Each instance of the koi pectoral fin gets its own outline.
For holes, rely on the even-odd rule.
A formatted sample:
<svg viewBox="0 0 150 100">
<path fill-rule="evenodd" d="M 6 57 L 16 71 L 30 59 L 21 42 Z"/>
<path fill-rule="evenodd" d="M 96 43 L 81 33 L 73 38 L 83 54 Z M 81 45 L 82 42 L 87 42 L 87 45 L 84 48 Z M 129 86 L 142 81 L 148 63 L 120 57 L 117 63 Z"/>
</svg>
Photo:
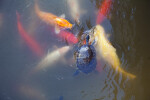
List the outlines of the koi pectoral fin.
<svg viewBox="0 0 150 100">
<path fill-rule="evenodd" d="M 57 26 L 55 26 L 55 33 L 58 34 L 60 33 L 60 28 Z"/>
</svg>

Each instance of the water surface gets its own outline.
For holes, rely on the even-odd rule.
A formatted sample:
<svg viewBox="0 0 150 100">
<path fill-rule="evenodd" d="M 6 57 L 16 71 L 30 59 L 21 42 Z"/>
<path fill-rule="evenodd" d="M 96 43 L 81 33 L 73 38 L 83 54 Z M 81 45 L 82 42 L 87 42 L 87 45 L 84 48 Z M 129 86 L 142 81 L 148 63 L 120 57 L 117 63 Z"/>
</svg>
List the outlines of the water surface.
<svg viewBox="0 0 150 100">
<path fill-rule="evenodd" d="M 149 19 L 149 12 L 148 1 L 144 0 L 143 1 L 129 0 L 112 0 L 112 5 L 110 9 L 110 13 L 106 17 L 106 18 L 101 24 L 104 28 L 107 34 L 110 34 L 110 40 L 113 45 L 116 49 L 119 57 L 122 63 L 123 68 L 128 72 L 135 74 L 138 78 L 131 80 L 122 76 L 122 74 L 116 75 L 114 71 L 108 66 L 101 62 L 101 68 L 99 72 L 93 72 L 87 75 L 82 73 L 75 77 L 72 76 L 76 69 L 76 67 L 73 61 L 73 50 L 70 50 L 64 58 L 71 59 L 66 63 L 59 62 L 51 67 L 40 71 L 34 75 L 28 77 L 28 74 L 34 66 L 35 67 L 39 62 L 43 58 L 36 56 L 25 43 L 22 37 L 18 34 L 16 14 L 16 10 L 20 13 L 23 26 L 26 30 L 35 40 L 39 42 L 43 49 L 46 54 L 60 47 L 66 46 L 68 44 L 61 39 L 58 39 L 52 35 L 51 28 L 40 20 L 36 15 L 34 11 L 34 1 L 30 0 L 0 0 L 0 41 L 1 45 L 0 52 L 0 96 L 0 100 L 58 100 L 60 96 L 63 96 L 64 100 L 150 100 L 149 93 L 150 95 L 149 88 L 149 65 L 150 56 L 148 51 L 150 51 L 149 38 Z M 81 8 L 86 10 L 87 12 L 80 17 L 81 24 L 74 32 L 75 35 L 80 31 L 84 31 L 89 29 L 96 25 L 96 13 L 101 5 L 103 0 L 81 0 L 80 3 Z M 50 12 L 58 16 L 62 14 L 66 14 L 66 19 L 73 23 L 75 22 L 71 17 L 68 8 L 67 4 L 65 0 L 39 0 L 39 4 L 40 8 L 44 11 Z"/>
</svg>

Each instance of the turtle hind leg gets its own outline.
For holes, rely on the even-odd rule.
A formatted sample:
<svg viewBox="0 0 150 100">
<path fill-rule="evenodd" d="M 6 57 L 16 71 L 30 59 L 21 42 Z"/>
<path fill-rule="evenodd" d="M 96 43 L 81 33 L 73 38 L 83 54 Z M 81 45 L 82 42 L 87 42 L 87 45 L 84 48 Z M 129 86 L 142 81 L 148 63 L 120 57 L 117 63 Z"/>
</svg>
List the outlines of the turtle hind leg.
<svg viewBox="0 0 150 100">
<path fill-rule="evenodd" d="M 73 76 L 75 76 L 79 75 L 80 72 L 78 68 L 74 73 Z"/>
<path fill-rule="evenodd" d="M 62 95 L 61 97 L 60 95 L 59 100 L 64 100 Z"/>
</svg>

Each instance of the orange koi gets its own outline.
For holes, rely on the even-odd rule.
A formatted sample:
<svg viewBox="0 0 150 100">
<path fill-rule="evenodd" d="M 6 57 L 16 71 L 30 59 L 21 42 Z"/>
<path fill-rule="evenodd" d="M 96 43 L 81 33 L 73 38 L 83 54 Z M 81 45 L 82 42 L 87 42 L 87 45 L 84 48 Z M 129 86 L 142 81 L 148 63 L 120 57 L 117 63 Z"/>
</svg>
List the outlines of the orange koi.
<svg viewBox="0 0 150 100">
<path fill-rule="evenodd" d="M 24 39 L 26 43 L 30 48 L 32 51 L 36 53 L 36 55 L 41 56 L 43 56 L 43 51 L 39 45 L 33 38 L 28 35 L 28 34 L 24 29 L 20 21 L 20 15 L 17 11 L 16 13 L 17 17 L 17 25 L 19 33 L 23 39 Z"/>
<path fill-rule="evenodd" d="M 48 24 L 56 26 L 55 27 L 55 32 L 58 33 L 60 32 L 60 29 L 67 28 L 71 29 L 73 25 L 68 21 L 67 20 L 63 18 L 63 15 L 62 17 L 58 17 L 55 15 L 51 13 L 44 12 L 40 10 L 37 3 L 35 3 L 35 11 L 36 13 L 40 19 Z"/>
</svg>

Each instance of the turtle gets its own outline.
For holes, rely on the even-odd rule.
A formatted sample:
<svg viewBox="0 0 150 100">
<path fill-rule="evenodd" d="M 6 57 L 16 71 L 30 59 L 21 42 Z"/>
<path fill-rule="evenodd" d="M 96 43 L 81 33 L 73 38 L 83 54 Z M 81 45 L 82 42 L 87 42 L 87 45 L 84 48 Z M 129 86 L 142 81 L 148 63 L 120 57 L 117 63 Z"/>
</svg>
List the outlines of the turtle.
<svg viewBox="0 0 150 100">
<path fill-rule="evenodd" d="M 78 74 L 80 71 L 86 74 L 87 74 L 93 71 L 94 70 L 95 70 L 97 64 L 96 55 L 96 51 L 93 45 L 94 45 L 94 41 L 90 46 L 89 42 L 89 38 L 90 38 L 88 34 L 86 37 L 86 44 L 84 44 L 78 48 L 76 52 L 75 53 L 76 65 L 78 69 L 77 70 L 74 74 L 74 75 L 78 75 Z"/>
</svg>

